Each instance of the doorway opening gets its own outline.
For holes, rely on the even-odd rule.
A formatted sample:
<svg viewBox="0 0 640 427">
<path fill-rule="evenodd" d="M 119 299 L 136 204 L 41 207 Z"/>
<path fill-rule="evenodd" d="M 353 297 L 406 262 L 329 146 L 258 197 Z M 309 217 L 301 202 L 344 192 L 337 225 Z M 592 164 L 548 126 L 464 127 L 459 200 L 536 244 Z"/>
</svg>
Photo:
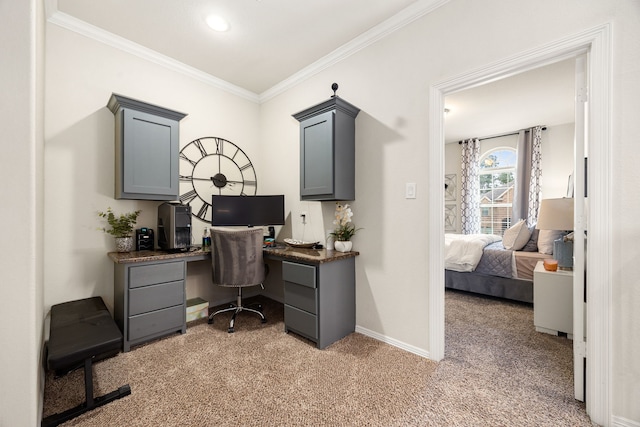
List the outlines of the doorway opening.
<svg viewBox="0 0 640 427">
<path fill-rule="evenodd" d="M 519 169 L 519 130 L 541 125 L 539 149 L 541 156 L 537 162 L 541 170 L 541 178 L 537 178 L 540 199 L 564 198 L 567 194 L 567 179 L 574 174 L 576 111 L 576 59 L 570 58 L 445 96 L 445 109 L 445 174 L 454 189 L 452 194 L 447 188 L 443 208 L 449 216 L 445 218 L 445 233 L 449 233 L 448 242 L 470 228 L 461 225 L 461 193 L 456 181 L 462 181 L 461 159 L 463 151 L 460 141 L 479 136 L 479 182 L 480 200 L 479 233 L 500 236 L 513 225 L 518 227 L 520 218 L 527 219 L 527 209 L 512 213 L 517 178 L 527 183 L 521 189 L 528 193 L 528 178 Z M 530 378 L 529 371 L 520 371 L 525 365 L 529 370 L 541 369 L 538 379 L 548 378 L 543 387 L 555 390 L 559 395 L 574 396 L 573 361 L 573 339 L 553 339 L 539 335 L 533 313 L 533 271 L 538 262 L 551 256 L 539 254 L 536 239 L 528 243 L 522 241 L 517 249 L 517 261 L 501 242 L 491 243 L 474 272 L 460 273 L 445 271 L 447 285 L 473 292 L 464 296 L 454 290 L 446 290 L 446 336 L 445 349 L 447 358 L 454 355 L 478 361 L 478 367 L 499 347 L 512 367 L 508 376 L 524 383 Z M 564 280 L 554 300 L 568 317 L 561 326 L 565 336 L 573 334 L 572 325 L 565 322 L 572 317 L 572 280 Z M 455 315 L 463 300 L 470 313 L 476 306 L 484 308 L 473 317 Z M 536 311 L 537 318 L 546 315 L 544 326 L 552 327 L 547 318 L 557 316 L 557 312 L 541 306 Z M 483 330 L 486 336 L 475 346 L 464 347 L 465 343 L 472 342 Z M 550 363 L 527 363 L 532 358 Z M 540 387 L 530 387 L 533 398 Z M 557 373 L 547 377 L 544 373 L 552 371 Z M 495 371 L 489 363 L 485 370 Z M 577 394 L 576 400 L 585 400 Z"/>
<path fill-rule="evenodd" d="M 588 252 L 586 262 L 590 265 L 587 274 L 587 300 L 589 340 L 584 351 L 589 361 L 586 372 L 587 412 L 594 422 L 605 425 L 609 425 L 611 416 L 610 387 L 610 346 L 611 326 L 610 322 L 612 273 L 610 267 L 611 242 L 605 237 L 611 235 L 611 225 L 609 221 L 611 209 L 610 153 L 611 139 L 609 110 L 610 112 L 611 62 L 610 28 L 608 24 L 517 55 L 480 69 L 444 81 L 432 86 L 430 92 L 430 110 L 429 179 L 435 190 L 429 193 L 429 251 L 430 255 L 429 290 L 429 326 L 430 358 L 440 361 L 444 356 L 444 214 L 442 207 L 444 195 L 444 99 L 447 95 L 562 60 L 587 54 L 588 67 L 590 71 L 587 149 L 590 157 L 600 160 L 590 165 L 587 183 L 591 207 L 585 228 L 590 230 L 589 244 L 602 249 L 606 256 L 599 258 Z"/>
</svg>

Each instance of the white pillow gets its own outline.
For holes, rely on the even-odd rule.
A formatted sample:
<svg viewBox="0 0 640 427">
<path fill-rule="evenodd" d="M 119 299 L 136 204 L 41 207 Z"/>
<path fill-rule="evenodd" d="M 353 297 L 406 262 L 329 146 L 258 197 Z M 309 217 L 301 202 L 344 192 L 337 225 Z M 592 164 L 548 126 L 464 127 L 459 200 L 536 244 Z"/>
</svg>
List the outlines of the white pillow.
<svg viewBox="0 0 640 427">
<path fill-rule="evenodd" d="M 539 230 L 538 241 L 537 243 L 538 247 L 538 252 L 540 253 L 552 255 L 553 251 L 554 241 L 562 237 L 564 233 L 563 231 L 555 230 Z"/>
<path fill-rule="evenodd" d="M 514 225 L 504 232 L 503 237 L 503 245 L 505 249 L 512 250 L 520 250 L 526 245 L 530 238 L 531 232 L 527 226 L 525 220 L 521 219 Z"/>
</svg>

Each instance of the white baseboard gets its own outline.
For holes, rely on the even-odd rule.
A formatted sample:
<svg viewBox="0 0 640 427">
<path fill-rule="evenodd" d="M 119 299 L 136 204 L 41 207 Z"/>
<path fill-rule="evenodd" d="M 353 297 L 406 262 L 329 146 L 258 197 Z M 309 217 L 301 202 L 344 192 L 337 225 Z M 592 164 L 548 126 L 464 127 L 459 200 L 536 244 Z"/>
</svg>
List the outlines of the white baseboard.
<svg viewBox="0 0 640 427">
<path fill-rule="evenodd" d="M 385 336 L 378 333 L 356 325 L 355 332 L 357 332 L 375 339 L 382 342 L 386 343 L 425 358 L 430 358 L 429 352 L 419 348 Z M 272 294 L 263 290 L 261 294 L 268 298 L 278 302 L 284 304 L 283 296 Z"/>
<path fill-rule="evenodd" d="M 391 338 L 385 336 L 378 333 L 356 325 L 355 331 L 362 334 L 370 337 L 382 342 L 386 343 L 404 350 L 422 357 L 430 358 L 429 352 L 419 348 Z"/>
<path fill-rule="evenodd" d="M 640 427 L 640 422 L 627 419 L 622 417 L 616 416 L 612 416 L 612 426 L 615 427 Z"/>
</svg>

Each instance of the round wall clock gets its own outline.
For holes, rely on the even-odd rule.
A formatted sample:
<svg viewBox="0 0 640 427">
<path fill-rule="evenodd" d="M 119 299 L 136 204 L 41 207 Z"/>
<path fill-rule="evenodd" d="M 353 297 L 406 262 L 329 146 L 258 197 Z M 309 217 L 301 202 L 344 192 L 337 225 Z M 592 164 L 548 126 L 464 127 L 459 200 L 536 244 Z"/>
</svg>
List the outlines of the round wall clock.
<svg viewBox="0 0 640 427">
<path fill-rule="evenodd" d="M 180 202 L 192 206 L 192 215 L 201 220 L 210 223 L 211 219 L 211 198 L 213 194 L 226 195 L 255 195 L 257 191 L 257 180 L 254 168 L 250 160 L 243 150 L 230 141 L 216 137 L 202 137 L 189 142 L 180 152 L 180 198 Z"/>
</svg>

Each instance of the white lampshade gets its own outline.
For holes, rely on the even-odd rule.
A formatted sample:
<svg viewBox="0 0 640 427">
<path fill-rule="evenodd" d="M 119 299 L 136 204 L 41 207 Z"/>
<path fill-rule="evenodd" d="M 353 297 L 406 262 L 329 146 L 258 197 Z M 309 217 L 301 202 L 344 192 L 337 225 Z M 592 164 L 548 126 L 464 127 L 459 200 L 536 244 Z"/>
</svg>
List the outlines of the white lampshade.
<svg viewBox="0 0 640 427">
<path fill-rule="evenodd" d="M 541 202 L 536 229 L 547 230 L 572 231 L 574 227 L 573 219 L 574 213 L 574 198 L 560 198 L 556 199 L 543 199 Z M 554 240 L 553 256 L 558 262 L 558 268 L 565 270 L 571 270 L 573 267 L 573 239 L 568 236 Z"/>
<path fill-rule="evenodd" d="M 574 226 L 573 220 L 574 218 L 574 198 L 558 198 L 556 199 L 543 199 L 541 202 L 536 228 L 544 230 L 560 230 L 564 231 L 573 230 Z"/>
</svg>

